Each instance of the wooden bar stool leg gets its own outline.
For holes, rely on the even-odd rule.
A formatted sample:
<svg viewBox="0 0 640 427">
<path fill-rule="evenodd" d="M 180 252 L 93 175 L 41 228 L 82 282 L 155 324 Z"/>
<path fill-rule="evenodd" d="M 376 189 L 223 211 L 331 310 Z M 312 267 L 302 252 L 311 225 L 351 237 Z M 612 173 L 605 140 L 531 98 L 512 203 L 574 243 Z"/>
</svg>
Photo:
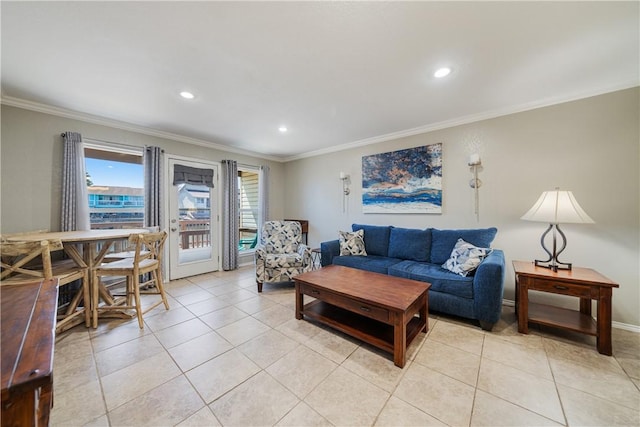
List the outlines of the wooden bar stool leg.
<svg viewBox="0 0 640 427">
<path fill-rule="evenodd" d="M 92 273 L 93 275 L 92 286 L 92 290 L 91 294 L 92 300 L 91 306 L 92 312 L 92 325 L 95 330 L 98 324 L 98 313 L 99 299 L 100 277 Z"/>
<path fill-rule="evenodd" d="M 133 276 L 132 281 L 135 303 L 135 308 L 137 315 L 139 326 L 142 330 L 144 327 L 143 319 L 142 315 L 143 313 L 140 300 L 139 280 L 139 276 L 135 275 Z"/>
<path fill-rule="evenodd" d="M 155 269 L 152 273 L 154 277 L 155 284 L 159 294 L 160 294 L 166 310 L 170 309 L 168 301 L 165 294 L 162 279 L 162 275 L 160 271 Z"/>
<path fill-rule="evenodd" d="M 91 312 L 92 314 L 91 305 L 91 297 L 90 299 L 91 293 L 89 287 L 89 275 L 90 274 L 86 273 L 82 280 L 84 310 L 85 324 L 86 328 L 91 326 Z"/>
<path fill-rule="evenodd" d="M 131 307 L 132 303 L 133 289 L 132 284 L 132 280 L 130 276 L 127 276 L 126 279 L 126 305 Z"/>
</svg>

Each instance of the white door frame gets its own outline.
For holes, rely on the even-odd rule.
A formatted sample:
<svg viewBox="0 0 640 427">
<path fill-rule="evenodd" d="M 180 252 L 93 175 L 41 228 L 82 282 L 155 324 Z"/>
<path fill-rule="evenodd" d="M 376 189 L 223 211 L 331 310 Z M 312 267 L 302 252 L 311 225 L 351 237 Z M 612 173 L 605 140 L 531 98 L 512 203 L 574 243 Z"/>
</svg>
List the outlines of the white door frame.
<svg viewBox="0 0 640 427">
<path fill-rule="evenodd" d="M 171 280 L 172 273 L 171 270 L 171 236 L 172 230 L 170 197 L 173 190 L 173 177 L 171 176 L 170 163 L 171 160 L 180 162 L 204 164 L 214 166 L 219 174 L 221 170 L 221 163 L 219 162 L 194 158 L 172 154 L 166 154 L 164 162 L 165 174 L 165 194 L 164 207 L 167 229 L 169 235 L 166 253 L 167 257 L 164 259 L 170 259 L 165 268 L 169 273 L 165 276 Z M 221 217 L 221 198 L 222 194 L 219 182 L 219 177 L 214 177 L 214 188 L 211 190 L 216 193 L 217 202 L 217 206 L 211 208 L 211 222 L 212 230 L 215 223 L 217 240 L 215 244 L 217 248 L 217 261 L 218 271 L 220 268 L 220 256 L 222 240 L 221 225 L 220 219 Z"/>
</svg>

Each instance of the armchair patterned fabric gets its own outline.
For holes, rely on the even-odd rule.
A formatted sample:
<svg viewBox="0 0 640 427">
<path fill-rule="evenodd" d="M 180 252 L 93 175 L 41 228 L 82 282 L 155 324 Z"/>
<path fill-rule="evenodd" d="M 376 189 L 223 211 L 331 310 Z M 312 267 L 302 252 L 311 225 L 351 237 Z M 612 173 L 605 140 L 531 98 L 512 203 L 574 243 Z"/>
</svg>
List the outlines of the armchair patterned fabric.
<svg viewBox="0 0 640 427">
<path fill-rule="evenodd" d="M 260 244 L 255 247 L 256 279 L 258 292 L 262 292 L 263 282 L 278 282 L 289 281 L 298 274 L 312 270 L 312 259 L 310 247 L 302 243 L 302 229 L 300 223 L 295 221 L 266 221 L 262 229 Z"/>
</svg>

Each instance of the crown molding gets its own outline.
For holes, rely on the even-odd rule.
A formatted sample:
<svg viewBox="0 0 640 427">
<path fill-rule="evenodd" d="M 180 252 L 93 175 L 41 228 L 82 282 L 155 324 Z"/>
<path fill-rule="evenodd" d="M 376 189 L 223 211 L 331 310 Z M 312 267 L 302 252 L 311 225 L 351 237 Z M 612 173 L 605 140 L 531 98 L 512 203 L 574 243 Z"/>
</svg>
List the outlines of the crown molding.
<svg viewBox="0 0 640 427">
<path fill-rule="evenodd" d="M 0 103 L 6 105 L 106 126 L 186 143 L 227 152 L 255 157 L 282 163 L 343 151 L 435 131 L 495 118 L 565 103 L 640 86 L 638 80 L 633 81 L 588 91 L 559 96 L 555 96 L 532 102 L 488 111 L 422 126 L 337 145 L 322 149 L 287 157 L 277 157 L 231 147 L 204 140 L 167 132 L 129 123 L 101 117 L 13 97 L 3 95 L 0 99 Z"/>
<path fill-rule="evenodd" d="M 323 155 L 369 145 L 449 128 L 495 118 L 574 101 L 640 86 L 639 81 L 634 81 L 595 90 L 567 95 L 552 97 L 528 103 L 492 110 L 418 127 L 373 137 L 360 140 L 285 158 L 285 162 Z"/>
<path fill-rule="evenodd" d="M 219 144 L 204 140 L 168 132 L 158 130 L 134 124 L 93 115 L 63 108 L 3 95 L 0 99 L 1 104 L 33 111 L 105 126 L 171 140 L 232 153 L 256 157 L 277 162 L 284 162 L 282 158 L 262 154 L 246 150 L 239 149 Z"/>
</svg>

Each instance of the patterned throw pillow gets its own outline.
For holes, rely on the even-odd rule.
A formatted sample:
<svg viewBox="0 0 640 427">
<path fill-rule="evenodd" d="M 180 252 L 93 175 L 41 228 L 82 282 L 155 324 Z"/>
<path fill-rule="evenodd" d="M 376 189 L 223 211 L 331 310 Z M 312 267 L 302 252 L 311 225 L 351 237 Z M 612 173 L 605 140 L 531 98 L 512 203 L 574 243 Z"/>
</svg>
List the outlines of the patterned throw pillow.
<svg viewBox="0 0 640 427">
<path fill-rule="evenodd" d="M 488 248 L 483 248 L 477 247 L 467 242 L 462 239 L 458 239 L 456 244 L 449 258 L 442 267 L 452 272 L 463 276 L 467 276 L 471 272 L 476 269 L 485 257 L 491 253 L 492 249 Z"/>
<path fill-rule="evenodd" d="M 340 251 L 341 256 L 347 255 L 366 256 L 367 254 L 365 249 L 364 238 L 364 230 L 360 229 L 360 230 L 353 232 L 349 232 L 339 231 Z"/>
</svg>

